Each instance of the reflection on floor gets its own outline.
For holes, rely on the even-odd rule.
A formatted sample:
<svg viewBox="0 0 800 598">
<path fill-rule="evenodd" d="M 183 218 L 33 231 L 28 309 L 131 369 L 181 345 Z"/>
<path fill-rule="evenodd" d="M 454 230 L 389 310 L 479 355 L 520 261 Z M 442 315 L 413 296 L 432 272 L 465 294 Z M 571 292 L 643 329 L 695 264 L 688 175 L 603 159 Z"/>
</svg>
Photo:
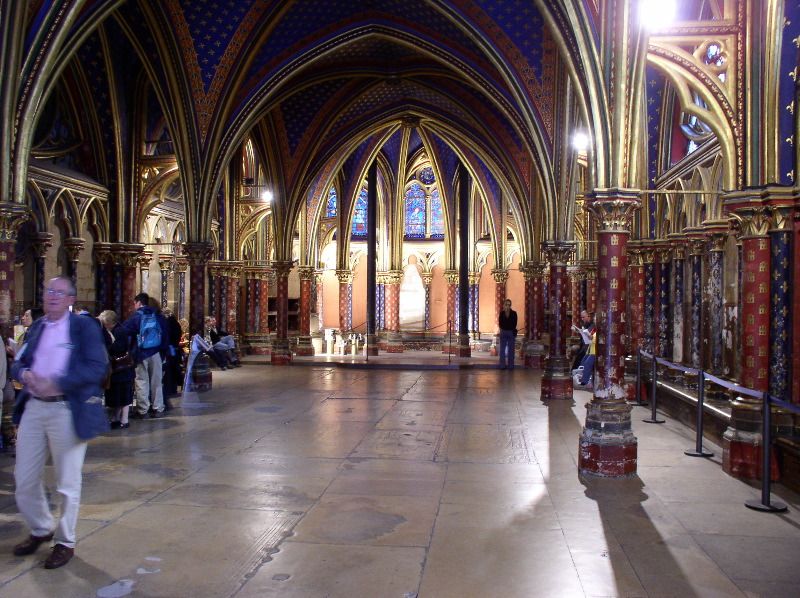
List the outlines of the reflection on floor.
<svg viewBox="0 0 800 598">
<path fill-rule="evenodd" d="M 719 448 L 711 461 L 686 457 L 682 450 L 694 446 L 691 432 L 672 421 L 660 427 L 642 423 L 646 410 L 634 408 L 634 427 L 639 440 L 639 476 L 630 480 L 580 480 L 576 468 L 578 438 L 589 393 L 576 391 L 575 402 L 541 403 L 538 373 L 528 370 L 415 371 L 344 369 L 330 366 L 278 367 L 252 365 L 214 374 L 214 391 L 180 400 L 167 419 L 140 421 L 91 443 L 88 451 L 76 558 L 61 570 L 43 570 L 44 550 L 28 558 L 13 558 L 10 547 L 26 534 L 13 502 L 13 459 L 0 454 L 0 597 L 60 596 L 263 597 L 267 596 L 412 598 L 622 596 L 797 596 L 800 585 L 800 498 L 776 486 L 776 494 L 791 507 L 786 515 L 761 514 L 745 509 L 744 500 L 760 497 L 758 489 L 721 473 Z"/>
</svg>

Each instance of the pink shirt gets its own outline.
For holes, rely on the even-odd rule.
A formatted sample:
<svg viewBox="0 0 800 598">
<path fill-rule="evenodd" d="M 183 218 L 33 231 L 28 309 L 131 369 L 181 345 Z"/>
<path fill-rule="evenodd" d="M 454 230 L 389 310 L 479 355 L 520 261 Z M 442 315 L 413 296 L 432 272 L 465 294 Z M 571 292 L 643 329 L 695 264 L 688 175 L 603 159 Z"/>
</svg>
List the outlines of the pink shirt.
<svg viewBox="0 0 800 598">
<path fill-rule="evenodd" d="M 35 354 L 32 359 L 31 371 L 38 376 L 56 380 L 65 374 L 72 349 L 69 333 L 69 320 L 70 314 L 68 310 L 63 317 L 53 322 L 46 318 L 43 319 L 44 325 Z"/>
</svg>

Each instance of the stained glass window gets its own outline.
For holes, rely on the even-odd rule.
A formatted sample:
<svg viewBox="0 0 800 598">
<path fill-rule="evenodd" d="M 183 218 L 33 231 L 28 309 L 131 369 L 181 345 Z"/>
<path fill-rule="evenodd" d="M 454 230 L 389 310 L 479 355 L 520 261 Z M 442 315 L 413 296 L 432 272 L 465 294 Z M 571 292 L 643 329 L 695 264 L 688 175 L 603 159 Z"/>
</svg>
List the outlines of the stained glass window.
<svg viewBox="0 0 800 598">
<path fill-rule="evenodd" d="M 367 189 L 363 187 L 356 201 L 352 225 L 352 236 L 363 238 L 367 236 Z"/>
<path fill-rule="evenodd" d="M 405 236 L 409 238 L 425 238 L 426 234 L 426 209 L 425 192 L 418 182 L 414 182 L 407 190 L 405 197 Z"/>
<path fill-rule="evenodd" d="M 445 231 L 444 224 L 443 209 L 441 200 L 438 189 L 432 189 L 430 200 L 431 212 L 431 219 L 430 234 L 431 238 L 435 238 L 439 239 L 444 238 Z"/>
<path fill-rule="evenodd" d="M 329 193 L 326 208 L 326 218 L 336 217 L 337 213 L 337 193 L 335 187 L 332 186 L 329 191 Z"/>
<path fill-rule="evenodd" d="M 419 179 L 423 184 L 427 185 L 431 185 L 436 181 L 434 172 L 432 168 L 428 166 L 422 169 L 419 174 Z"/>
</svg>

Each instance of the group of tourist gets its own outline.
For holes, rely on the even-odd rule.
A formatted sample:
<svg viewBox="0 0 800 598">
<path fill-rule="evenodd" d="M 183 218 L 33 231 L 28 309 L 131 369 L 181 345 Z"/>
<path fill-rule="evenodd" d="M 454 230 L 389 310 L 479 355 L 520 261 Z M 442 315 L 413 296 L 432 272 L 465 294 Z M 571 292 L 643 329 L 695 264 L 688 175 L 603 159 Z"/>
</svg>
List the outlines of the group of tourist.
<svg viewBox="0 0 800 598">
<path fill-rule="evenodd" d="M 0 381 L 7 412 L 13 411 L 10 423 L 3 426 L 3 438 L 16 449 L 15 477 L 17 506 L 30 531 L 29 537 L 13 547 L 13 554 L 20 557 L 32 554 L 45 542 L 55 542 L 43 566 L 48 569 L 58 568 L 69 562 L 74 553 L 84 457 L 89 439 L 109 429 L 129 428 L 129 418 L 162 418 L 182 381 L 184 348 L 188 345 L 188 337 L 171 311 L 160 307 L 146 292 L 134 297 L 135 312 L 123 322 L 114 311 L 105 310 L 96 317 L 75 307 L 76 289 L 70 277 L 56 277 L 47 283 L 43 310 L 29 309 L 22 318 L 23 333 L 5 343 L 8 359 L 0 359 Z M 210 344 L 209 354 L 222 369 L 239 365 L 233 337 L 218 329 L 214 318 L 206 318 L 204 333 Z M 61 516 L 57 523 L 51 511 L 45 492 L 43 477 L 48 453 L 54 466 L 57 492 L 62 497 Z M 106 420 L 103 402 L 110 415 L 110 422 Z"/>
</svg>

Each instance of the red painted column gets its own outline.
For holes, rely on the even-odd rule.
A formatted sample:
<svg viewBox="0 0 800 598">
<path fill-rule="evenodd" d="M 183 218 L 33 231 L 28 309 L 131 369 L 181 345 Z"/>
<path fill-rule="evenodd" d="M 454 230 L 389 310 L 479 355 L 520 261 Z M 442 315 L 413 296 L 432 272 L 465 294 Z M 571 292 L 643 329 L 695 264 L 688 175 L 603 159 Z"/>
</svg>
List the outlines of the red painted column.
<svg viewBox="0 0 800 598">
<path fill-rule="evenodd" d="M 543 287 L 544 265 L 539 263 L 532 263 L 525 269 L 526 283 L 526 301 L 528 297 L 528 289 L 530 293 L 530 302 L 527 306 L 528 321 L 528 335 L 525 353 L 525 366 L 531 368 L 542 368 L 546 354 L 544 345 L 541 340 L 544 324 L 544 306 Z"/>
<path fill-rule="evenodd" d="M 446 307 L 448 324 L 443 345 L 443 353 L 455 353 L 458 340 L 457 338 L 456 315 L 456 297 L 458 290 L 458 270 L 446 270 L 444 274 L 447 284 L 447 305 Z"/>
<path fill-rule="evenodd" d="M 348 334 L 352 327 L 352 289 L 353 275 L 352 271 L 344 269 L 340 269 L 335 271 L 339 282 L 339 329 L 341 334 Z"/>
<path fill-rule="evenodd" d="M 630 338 L 630 352 L 634 354 L 643 347 L 644 327 L 644 310 L 645 288 L 644 265 L 642 259 L 642 251 L 637 247 L 629 247 L 628 251 L 629 271 L 629 300 Z"/>
<path fill-rule="evenodd" d="M 232 334 L 237 334 L 239 326 L 239 317 L 240 311 L 239 298 L 239 291 L 242 269 L 241 264 L 229 263 L 226 271 L 228 279 L 227 290 L 227 313 L 224 314 L 225 320 L 225 329 Z"/>
<path fill-rule="evenodd" d="M 572 399 L 573 392 L 570 362 L 566 356 L 566 338 L 564 327 L 567 314 L 567 297 L 569 290 L 569 280 L 567 276 L 567 264 L 574 250 L 574 244 L 556 241 L 545 243 L 543 248 L 548 257 L 550 265 L 550 283 L 549 287 L 551 320 L 550 321 L 550 343 L 549 352 L 542 380 L 541 400 L 556 399 Z"/>
<path fill-rule="evenodd" d="M 0 332 L 4 337 L 13 336 L 15 289 L 14 282 L 15 247 L 19 228 L 29 217 L 28 209 L 23 205 L 3 202 L 0 206 Z"/>
<path fill-rule="evenodd" d="M 631 429 L 631 406 L 627 403 L 624 385 L 624 354 L 623 339 L 628 296 L 626 291 L 627 271 L 627 245 L 634 211 L 640 207 L 639 193 L 632 190 L 612 189 L 595 192 L 585 205 L 597 221 L 598 257 L 598 292 L 595 319 L 597 330 L 597 360 L 595 366 L 595 389 L 593 399 L 587 406 L 587 414 L 579 445 L 579 469 L 581 473 L 609 477 L 629 477 L 637 472 L 637 440 Z"/>
<path fill-rule="evenodd" d="M 212 243 L 204 242 L 193 242 L 184 244 L 184 252 L 189 262 L 190 276 L 189 321 L 189 327 L 190 335 L 197 333 L 203 334 L 206 305 L 206 267 L 212 251 Z"/>
<path fill-rule="evenodd" d="M 314 350 L 311 340 L 310 332 L 311 312 L 311 300 L 312 280 L 315 275 L 315 271 L 313 267 L 309 266 L 299 266 L 300 292 L 299 317 L 299 331 L 298 342 L 295 352 L 298 356 L 314 356 Z"/>
<path fill-rule="evenodd" d="M 292 267 L 292 261 L 276 261 L 271 264 L 276 277 L 276 336 L 273 342 L 271 354 L 271 364 L 276 365 L 291 365 L 292 355 L 290 349 L 288 335 L 288 277 Z"/>
<path fill-rule="evenodd" d="M 122 274 L 122 320 L 128 318 L 135 310 L 133 298 L 142 291 L 137 284 L 137 275 L 138 257 L 144 248 L 144 245 L 132 244 L 119 244 L 123 246 L 121 258 Z"/>
<path fill-rule="evenodd" d="M 597 310 L 597 275 L 596 264 L 592 264 L 586 269 L 587 287 L 587 309 L 594 314 Z"/>
<path fill-rule="evenodd" d="M 258 298 L 259 304 L 259 316 L 258 329 L 260 333 L 265 334 L 270 333 L 268 316 L 269 306 L 268 304 L 270 288 L 269 279 L 269 270 L 266 270 L 259 274 L 258 284 L 259 286 Z"/>
<path fill-rule="evenodd" d="M 768 391 L 770 307 L 770 240 L 768 234 L 770 222 L 768 209 L 762 207 L 738 209 L 735 214 L 741 226 L 742 260 L 742 306 L 741 310 L 742 326 L 741 386 L 763 392 Z M 737 477 L 752 479 L 761 478 L 762 401 L 751 397 L 739 396 L 731 402 L 731 419 L 728 428 L 723 435 L 723 471 Z M 773 471 L 773 477 L 777 477 L 777 471 Z"/>
<path fill-rule="evenodd" d="M 404 348 L 401 335 L 399 321 L 400 295 L 400 288 L 403 276 L 403 272 L 399 270 L 393 270 L 385 272 L 384 279 L 385 307 L 387 338 L 385 350 L 389 353 L 400 353 L 404 352 Z"/>
</svg>

